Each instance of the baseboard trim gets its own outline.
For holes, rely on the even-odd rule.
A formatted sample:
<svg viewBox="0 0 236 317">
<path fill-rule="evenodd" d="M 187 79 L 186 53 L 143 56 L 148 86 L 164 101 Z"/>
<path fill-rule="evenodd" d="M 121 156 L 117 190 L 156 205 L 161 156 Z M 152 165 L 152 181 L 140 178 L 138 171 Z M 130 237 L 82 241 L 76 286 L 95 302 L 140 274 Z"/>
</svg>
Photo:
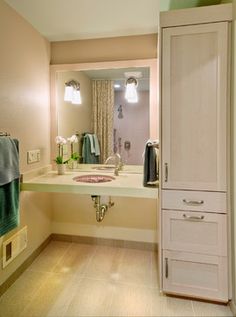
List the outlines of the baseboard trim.
<svg viewBox="0 0 236 317">
<path fill-rule="evenodd" d="M 53 221 L 52 224 L 52 233 L 55 234 L 81 236 L 110 239 L 132 241 L 137 242 L 154 243 L 158 243 L 158 235 L 156 230 L 150 229 L 129 228 L 125 227 L 105 226 L 101 224 L 97 224 L 89 225 L 74 223 L 61 222 L 57 222 Z"/>
<path fill-rule="evenodd" d="M 158 245 L 157 243 L 145 242 L 135 241 L 123 240 L 104 238 L 99 238 L 88 236 L 83 236 L 64 234 L 59 234 L 53 233 L 51 236 L 53 240 L 70 242 L 79 243 L 110 246 L 114 247 L 127 248 L 145 250 L 157 251 L 158 249 Z"/>
<path fill-rule="evenodd" d="M 15 272 L 12 273 L 9 277 L 4 283 L 0 285 L 0 298 L 7 290 L 20 276 L 31 264 L 36 258 L 43 250 L 49 243 L 52 239 L 52 235 L 50 235 L 37 249 L 33 251 L 31 255 L 17 268 Z"/>
<path fill-rule="evenodd" d="M 234 316 L 236 316 L 236 304 L 231 300 L 229 304 L 231 310 Z"/>
</svg>

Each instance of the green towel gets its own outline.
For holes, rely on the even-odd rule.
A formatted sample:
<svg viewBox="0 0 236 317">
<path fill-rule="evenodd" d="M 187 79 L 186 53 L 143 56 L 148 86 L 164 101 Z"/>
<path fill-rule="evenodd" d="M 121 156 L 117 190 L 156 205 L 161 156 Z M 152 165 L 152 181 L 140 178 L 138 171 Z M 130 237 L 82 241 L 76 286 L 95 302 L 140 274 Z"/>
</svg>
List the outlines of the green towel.
<svg viewBox="0 0 236 317">
<path fill-rule="evenodd" d="M 0 137 L 0 236 L 1 236 L 18 226 L 19 222 L 19 180 L 20 176 L 19 169 L 19 161 L 18 144 L 18 140 L 14 140 L 8 137 Z"/>
<path fill-rule="evenodd" d="M 96 156 L 95 153 L 91 153 L 91 149 L 90 136 L 91 135 L 87 134 L 84 137 L 83 141 L 82 154 L 83 159 L 83 163 L 88 164 L 98 164 L 99 162 L 99 156 Z"/>
<path fill-rule="evenodd" d="M 4 235 L 5 234 L 13 229 L 18 226 L 19 222 L 19 187 L 20 189 L 19 183 L 19 179 L 16 179 L 11 182 L 7 184 L 0 186 L 0 236 Z"/>
<path fill-rule="evenodd" d="M 14 139 L 12 139 L 9 137 L 5 137 L 1 136 L 0 139 L 0 186 L 8 183 L 15 179 L 20 177 L 19 168 L 19 161 L 18 144 L 18 140 Z"/>
</svg>

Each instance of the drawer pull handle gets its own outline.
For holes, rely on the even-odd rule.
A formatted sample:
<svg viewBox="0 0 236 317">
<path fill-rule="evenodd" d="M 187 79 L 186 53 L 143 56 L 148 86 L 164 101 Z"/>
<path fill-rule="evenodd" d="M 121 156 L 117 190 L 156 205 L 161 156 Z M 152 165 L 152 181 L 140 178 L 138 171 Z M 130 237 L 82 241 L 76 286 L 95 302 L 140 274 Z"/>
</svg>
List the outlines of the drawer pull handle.
<svg viewBox="0 0 236 317">
<path fill-rule="evenodd" d="M 204 218 L 203 214 L 202 216 L 188 216 L 185 214 L 183 214 L 183 216 L 186 220 L 195 221 L 203 220 Z"/>
<path fill-rule="evenodd" d="M 189 200 L 183 199 L 183 202 L 188 205 L 191 205 L 196 206 L 204 204 L 204 200 L 200 200 L 196 201 L 194 200 Z"/>
<path fill-rule="evenodd" d="M 163 164 L 165 165 L 165 182 L 168 182 L 168 163 Z"/>
<path fill-rule="evenodd" d="M 169 273 L 168 268 L 168 258 L 165 258 L 165 278 L 168 278 Z"/>
</svg>

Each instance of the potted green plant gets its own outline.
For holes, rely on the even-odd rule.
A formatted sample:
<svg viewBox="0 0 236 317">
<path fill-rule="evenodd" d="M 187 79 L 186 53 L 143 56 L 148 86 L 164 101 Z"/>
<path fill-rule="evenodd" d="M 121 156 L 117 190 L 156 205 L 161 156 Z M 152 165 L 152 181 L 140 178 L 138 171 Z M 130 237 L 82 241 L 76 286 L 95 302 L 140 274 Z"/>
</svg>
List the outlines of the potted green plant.
<svg viewBox="0 0 236 317">
<path fill-rule="evenodd" d="M 58 148 L 58 154 L 54 161 L 56 162 L 57 166 L 57 170 L 59 175 L 61 175 L 65 174 L 66 166 L 66 164 L 68 164 L 69 159 L 64 160 L 64 150 L 63 148 L 66 143 L 67 143 L 66 139 L 61 136 L 57 136 L 55 140 Z"/>
<path fill-rule="evenodd" d="M 70 144 L 70 152 L 69 167 L 73 169 L 77 168 L 78 161 L 80 158 L 80 157 L 79 153 L 74 150 L 75 144 L 78 143 L 78 137 L 77 135 L 73 135 L 69 138 L 67 138 L 67 140 Z"/>
</svg>

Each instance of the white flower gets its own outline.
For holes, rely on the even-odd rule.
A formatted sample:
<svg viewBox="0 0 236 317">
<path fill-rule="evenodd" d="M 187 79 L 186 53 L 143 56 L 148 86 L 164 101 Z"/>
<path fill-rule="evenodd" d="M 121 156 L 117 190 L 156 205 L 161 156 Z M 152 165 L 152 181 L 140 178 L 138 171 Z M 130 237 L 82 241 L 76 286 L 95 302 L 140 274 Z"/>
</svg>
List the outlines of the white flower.
<svg viewBox="0 0 236 317">
<path fill-rule="evenodd" d="M 70 143 L 78 143 L 78 139 L 76 135 L 72 135 L 71 137 L 67 139 Z"/>
<path fill-rule="evenodd" d="M 66 139 L 61 136 L 58 136 L 55 138 L 56 144 L 61 145 L 62 145 L 67 143 Z"/>
</svg>

